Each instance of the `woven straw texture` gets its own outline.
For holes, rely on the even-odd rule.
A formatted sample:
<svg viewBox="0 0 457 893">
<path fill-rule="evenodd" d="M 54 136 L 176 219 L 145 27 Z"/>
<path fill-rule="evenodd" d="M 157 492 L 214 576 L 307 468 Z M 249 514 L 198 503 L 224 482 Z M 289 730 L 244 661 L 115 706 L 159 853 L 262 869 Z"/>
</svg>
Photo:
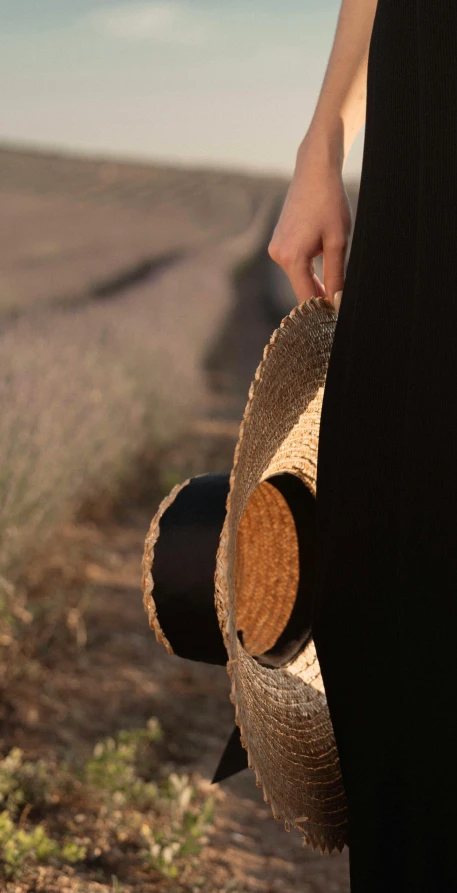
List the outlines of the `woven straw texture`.
<svg viewBox="0 0 457 893">
<path fill-rule="evenodd" d="M 264 482 L 277 473 L 296 474 L 315 496 L 318 437 L 323 391 L 337 316 L 327 299 L 314 297 L 292 310 L 273 334 L 252 382 L 235 452 L 226 515 L 218 549 L 215 578 L 215 603 L 229 658 L 227 667 L 231 680 L 231 696 L 243 746 L 247 749 L 249 764 L 275 817 L 283 820 L 287 831 L 293 825 L 303 834 L 303 842 L 322 853 L 348 845 L 347 806 L 334 735 L 314 643 L 310 642 L 296 659 L 281 670 L 264 667 L 251 654 L 272 644 L 285 626 L 296 594 L 298 550 L 283 515 L 287 510 L 267 492 L 274 489 Z M 280 540 L 270 537 L 267 548 L 257 541 L 266 535 L 268 524 L 261 519 L 266 511 Z M 251 562 L 257 559 L 266 563 L 253 572 Z M 241 644 L 236 631 L 247 624 Z M 262 579 L 264 588 L 263 600 L 257 596 Z M 282 605 L 271 605 L 276 592 Z M 278 524 L 271 521 L 278 510 Z M 255 512 L 260 520 L 255 531 Z M 248 560 L 250 572 L 244 572 Z"/>
<path fill-rule="evenodd" d="M 249 653 L 259 655 L 272 648 L 285 627 L 293 609 L 299 578 L 299 557 L 298 542 L 294 520 L 284 497 L 270 484 L 265 481 L 255 490 L 241 519 L 238 531 L 235 576 L 237 629 L 243 632 L 244 647 Z"/>
</svg>

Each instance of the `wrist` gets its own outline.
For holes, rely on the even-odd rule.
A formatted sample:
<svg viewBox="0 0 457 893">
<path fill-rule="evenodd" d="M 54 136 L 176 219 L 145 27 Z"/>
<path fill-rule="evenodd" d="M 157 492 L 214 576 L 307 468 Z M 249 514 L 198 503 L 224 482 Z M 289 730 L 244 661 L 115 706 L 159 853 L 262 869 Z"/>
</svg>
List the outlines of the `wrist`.
<svg viewBox="0 0 457 893">
<path fill-rule="evenodd" d="M 323 125 L 315 121 L 312 122 L 300 144 L 297 153 L 297 162 L 302 156 L 312 154 L 325 166 L 336 167 L 340 170 L 342 170 L 346 156 L 345 150 L 343 125 L 340 118 L 337 124 L 330 128 Z"/>
</svg>

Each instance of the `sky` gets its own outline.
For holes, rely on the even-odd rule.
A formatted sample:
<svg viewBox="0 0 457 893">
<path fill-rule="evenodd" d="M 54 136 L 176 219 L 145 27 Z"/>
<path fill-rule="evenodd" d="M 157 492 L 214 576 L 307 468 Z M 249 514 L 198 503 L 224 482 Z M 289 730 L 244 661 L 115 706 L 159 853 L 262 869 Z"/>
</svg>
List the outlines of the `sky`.
<svg viewBox="0 0 457 893">
<path fill-rule="evenodd" d="M 333 41 L 341 0 L 132 0 L 39 0 L 0 0 L 0 141 L 100 155 L 292 175 L 297 148 L 311 121 Z M 350 179 L 360 177 L 364 131 L 362 127 L 346 161 L 343 174 Z"/>
</svg>

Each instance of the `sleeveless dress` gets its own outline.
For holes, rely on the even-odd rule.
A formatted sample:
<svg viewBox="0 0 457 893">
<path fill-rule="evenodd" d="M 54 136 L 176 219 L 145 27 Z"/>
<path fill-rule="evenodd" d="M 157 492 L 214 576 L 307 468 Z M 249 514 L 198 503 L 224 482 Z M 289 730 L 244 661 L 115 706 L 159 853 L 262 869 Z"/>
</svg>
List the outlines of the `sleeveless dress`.
<svg viewBox="0 0 457 893">
<path fill-rule="evenodd" d="M 342 297 L 327 374 L 320 425 L 317 476 L 317 562 L 312 617 L 312 629 L 334 729 L 348 803 L 350 893 L 457 893 L 457 2 L 449 0 L 378 0 L 369 49 L 365 133 L 359 198 Z"/>
</svg>

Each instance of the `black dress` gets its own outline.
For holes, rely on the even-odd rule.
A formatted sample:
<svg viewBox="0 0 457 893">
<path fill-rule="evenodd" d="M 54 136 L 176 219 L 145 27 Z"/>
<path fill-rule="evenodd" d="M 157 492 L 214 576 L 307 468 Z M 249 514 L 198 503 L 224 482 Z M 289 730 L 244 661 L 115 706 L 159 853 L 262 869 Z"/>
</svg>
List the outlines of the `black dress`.
<svg viewBox="0 0 457 893">
<path fill-rule="evenodd" d="M 378 0 L 369 51 L 364 152 L 358 205 L 341 304 L 326 380 L 320 428 L 317 479 L 318 559 L 312 626 L 340 758 L 349 811 L 351 893 L 457 893 L 457 0 Z"/>
</svg>

